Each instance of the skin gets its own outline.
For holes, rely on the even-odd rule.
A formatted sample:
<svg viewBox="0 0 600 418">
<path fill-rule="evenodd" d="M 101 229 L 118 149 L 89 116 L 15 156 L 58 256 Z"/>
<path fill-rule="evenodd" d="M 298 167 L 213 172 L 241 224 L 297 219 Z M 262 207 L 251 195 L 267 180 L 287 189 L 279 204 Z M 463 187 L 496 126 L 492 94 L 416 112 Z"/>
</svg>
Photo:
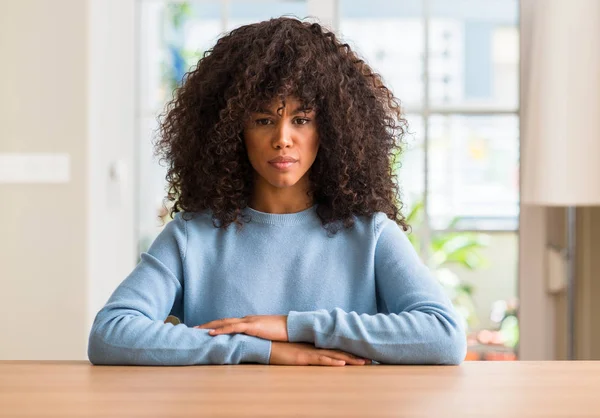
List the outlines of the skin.
<svg viewBox="0 0 600 418">
<path fill-rule="evenodd" d="M 313 202 L 307 194 L 309 187 L 309 171 L 316 158 L 319 147 L 319 141 L 314 109 L 305 109 L 297 99 L 292 97 L 285 100 L 285 104 L 279 101 L 274 101 L 266 108 L 253 113 L 245 125 L 243 133 L 248 156 L 254 171 L 254 188 L 250 203 L 251 208 L 262 212 L 283 214 L 300 212 L 312 206 Z M 370 360 L 357 357 L 339 350 L 318 349 L 311 344 L 303 343 L 290 343 L 287 330 L 287 315 L 256 315 L 239 318 L 226 318 L 213 321 L 194 327 L 198 329 L 209 329 L 209 335 L 214 336 L 225 334 L 243 333 L 272 341 L 270 364 L 287 365 L 312 365 L 335 366 L 371 364 Z M 278 169 L 268 162 L 279 156 L 288 156 L 297 160 L 289 168 Z"/>
<path fill-rule="evenodd" d="M 254 171 L 254 190 L 249 204 L 252 208 L 262 212 L 282 214 L 299 212 L 313 206 L 313 201 L 306 195 L 309 188 L 309 171 L 316 158 L 319 147 L 319 140 L 315 118 L 316 114 L 315 109 L 304 109 L 300 102 L 293 97 L 286 99 L 285 105 L 276 99 L 266 108 L 252 114 L 244 127 L 243 135 L 249 159 Z M 298 160 L 288 168 L 281 171 L 268 162 L 278 156 L 291 157 Z"/>
<path fill-rule="evenodd" d="M 242 318 L 227 318 L 213 321 L 194 327 L 198 329 L 209 329 L 209 335 L 214 336 L 225 334 L 243 333 L 272 341 L 271 353 L 269 363 L 275 365 L 314 365 L 331 366 L 360 365 L 371 364 L 370 360 L 358 357 L 340 350 L 332 350 L 318 349 L 311 344 L 303 343 L 292 343 L 288 342 L 287 323 L 287 315 L 257 315 L 255 316 L 246 316 Z"/>
</svg>

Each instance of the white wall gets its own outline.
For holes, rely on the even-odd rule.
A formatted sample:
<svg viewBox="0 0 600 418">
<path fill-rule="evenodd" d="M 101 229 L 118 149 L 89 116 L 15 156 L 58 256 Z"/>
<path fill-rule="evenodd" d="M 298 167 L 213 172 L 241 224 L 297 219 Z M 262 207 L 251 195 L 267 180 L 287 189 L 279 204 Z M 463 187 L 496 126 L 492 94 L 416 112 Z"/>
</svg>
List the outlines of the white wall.
<svg viewBox="0 0 600 418">
<path fill-rule="evenodd" d="M 87 197 L 89 208 L 87 215 L 88 244 L 87 249 L 87 278 L 89 283 L 87 296 L 86 329 L 91 327 L 95 315 L 118 285 L 134 267 L 137 248 L 135 241 L 134 208 L 135 193 L 133 189 L 135 168 L 135 162 L 136 110 L 136 47 L 135 0 L 90 0 L 88 14 L 88 114 L 87 151 L 89 163 Z"/>
<path fill-rule="evenodd" d="M 545 257 L 549 231 L 546 224 L 547 216 L 546 208 L 540 206 L 526 205 L 521 202 L 519 223 L 520 227 L 519 244 L 519 291 L 520 309 L 519 314 L 520 336 L 519 359 L 524 360 L 551 360 L 555 358 L 554 341 L 554 322 L 555 308 L 551 298 L 547 291 Z M 539 4 L 538 0 L 520 0 L 520 7 L 520 111 L 521 121 L 520 146 L 521 158 L 521 174 L 523 170 L 523 165 L 527 161 L 525 157 L 529 132 L 527 128 L 527 116 L 530 111 L 526 94 L 530 85 L 529 73 L 531 54 L 531 44 L 529 40 L 533 35 L 533 23 L 534 13 Z"/>
<path fill-rule="evenodd" d="M 0 359 L 85 359 L 87 339 L 92 314 L 105 302 L 109 292 L 133 266 L 134 254 L 132 222 L 132 194 L 127 192 L 120 202 L 114 199 L 115 183 L 108 177 L 110 161 L 121 160 L 130 179 L 133 172 L 134 102 L 134 0 L 20 0 L 3 2 L 0 25 L 0 154 L 25 153 L 61 153 L 69 155 L 71 176 L 68 182 L 53 184 L 19 184 L 0 181 L 0 353 Z"/>
</svg>

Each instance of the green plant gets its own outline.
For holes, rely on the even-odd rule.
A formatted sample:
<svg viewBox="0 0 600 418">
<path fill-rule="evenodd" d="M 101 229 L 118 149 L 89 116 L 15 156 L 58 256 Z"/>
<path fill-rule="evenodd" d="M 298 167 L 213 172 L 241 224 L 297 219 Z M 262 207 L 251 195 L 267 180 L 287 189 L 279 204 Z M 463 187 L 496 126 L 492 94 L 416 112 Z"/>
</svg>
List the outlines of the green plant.
<svg viewBox="0 0 600 418">
<path fill-rule="evenodd" d="M 459 276 L 447 267 L 458 266 L 467 270 L 473 270 L 481 268 L 487 265 L 487 261 L 481 254 L 481 249 L 488 247 L 489 235 L 474 232 L 452 231 L 460 219 L 457 217 L 452 220 L 447 227 L 448 231 L 437 232 L 432 235 L 425 252 L 424 244 L 418 232 L 419 228 L 422 224 L 424 212 L 424 203 L 419 200 L 411 209 L 407 216 L 407 221 L 414 231 L 407 236 L 418 253 L 427 255 L 425 262 L 439 282 L 443 286 L 458 312 L 462 315 L 467 325 L 471 327 L 476 326 L 479 321 L 475 312 L 473 297 L 474 289 L 472 285 L 461 280 Z"/>
<path fill-rule="evenodd" d="M 514 349 L 518 346 L 519 340 L 518 304 L 518 300 L 516 298 L 509 300 L 498 300 L 493 304 L 490 319 L 495 323 L 496 323 L 503 342 L 505 346 L 510 347 Z"/>
<path fill-rule="evenodd" d="M 179 87 L 187 71 L 194 65 L 195 65 L 202 55 L 202 51 L 198 51 L 188 50 L 184 48 L 185 32 L 186 24 L 193 15 L 193 10 L 189 2 L 182 2 L 178 3 L 170 3 L 166 5 L 164 13 L 162 40 L 163 38 L 165 53 L 165 58 L 161 64 L 163 84 L 166 92 L 171 93 Z"/>
</svg>

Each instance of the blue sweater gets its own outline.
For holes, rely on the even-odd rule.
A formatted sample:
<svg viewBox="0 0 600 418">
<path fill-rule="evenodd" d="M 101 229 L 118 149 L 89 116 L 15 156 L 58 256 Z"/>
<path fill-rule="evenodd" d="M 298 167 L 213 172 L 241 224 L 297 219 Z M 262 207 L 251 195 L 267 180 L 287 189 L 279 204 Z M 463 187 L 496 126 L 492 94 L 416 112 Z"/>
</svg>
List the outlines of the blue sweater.
<svg viewBox="0 0 600 418">
<path fill-rule="evenodd" d="M 252 218 L 239 232 L 234 224 L 224 230 L 215 228 L 209 213 L 197 213 L 187 222 L 179 214 L 164 228 L 132 272 L 117 288 L 95 318 L 89 338 L 88 355 L 92 364 L 173 365 L 259 363 L 268 364 L 271 347 L 270 340 L 240 334 L 210 336 L 207 329 L 191 328 L 216 319 L 252 315 L 287 315 L 289 342 L 308 342 L 319 348 L 339 349 L 380 363 L 397 364 L 459 364 L 465 356 L 467 338 L 450 301 L 425 265 L 420 260 L 403 231 L 381 212 L 369 217 L 356 217 L 355 226 L 330 237 L 322 226 L 314 207 L 294 214 L 269 214 L 247 208 L 243 211 Z M 180 317 L 183 323 L 176 326 L 163 321 L 170 314 Z"/>
</svg>

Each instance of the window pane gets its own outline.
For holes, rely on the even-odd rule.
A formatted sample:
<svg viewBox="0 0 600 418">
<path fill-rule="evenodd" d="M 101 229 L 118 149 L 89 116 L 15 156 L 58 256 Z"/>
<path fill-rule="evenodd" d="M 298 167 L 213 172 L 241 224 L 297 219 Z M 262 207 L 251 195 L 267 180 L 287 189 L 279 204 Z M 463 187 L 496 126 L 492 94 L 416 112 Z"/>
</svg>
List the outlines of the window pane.
<svg viewBox="0 0 600 418">
<path fill-rule="evenodd" d="M 429 212 L 432 228 L 445 229 L 455 216 L 463 219 L 455 227 L 460 228 L 487 229 L 516 229 L 518 217 L 519 155 L 518 117 L 514 115 L 500 116 L 447 116 L 435 115 L 430 118 L 429 169 Z"/>
<path fill-rule="evenodd" d="M 420 115 L 410 114 L 405 116 L 408 122 L 408 127 L 404 139 L 405 143 L 399 161 L 399 165 L 397 169 L 397 173 L 401 190 L 401 198 L 404 205 L 402 212 L 404 216 L 408 216 L 415 207 L 423 201 L 424 189 L 425 184 L 424 167 L 423 130 L 423 119 Z M 415 228 L 419 226 L 410 224 Z"/>
<path fill-rule="evenodd" d="M 469 358 L 491 360 L 516 360 L 515 350 L 518 340 L 517 300 L 518 250 L 518 232 L 500 232 L 486 233 L 438 231 L 433 234 L 428 250 L 430 256 L 428 263 L 434 275 L 443 286 L 455 307 L 468 326 Z"/>
<path fill-rule="evenodd" d="M 153 112 L 161 106 L 164 101 L 164 89 L 162 84 L 161 69 L 164 61 L 163 44 L 163 36 L 160 29 L 163 25 L 165 4 L 161 2 L 147 2 L 141 3 L 140 12 L 140 46 L 139 50 L 140 70 L 139 75 L 140 79 L 139 100 L 139 107 L 142 113 L 146 113 Z"/>
<path fill-rule="evenodd" d="M 138 251 L 145 251 L 163 227 L 158 217 L 163 215 L 163 200 L 166 195 L 165 187 L 167 182 L 165 180 L 166 168 L 158 164 L 158 159 L 154 156 L 151 142 L 155 135 L 158 127 L 157 119 L 154 116 L 144 117 L 139 119 L 139 126 L 140 132 L 138 150 L 138 168 L 139 178 L 137 190 L 138 197 L 136 214 L 138 234 Z"/>
<path fill-rule="evenodd" d="M 340 18 L 340 27 L 339 31 L 344 41 L 357 51 L 376 72 L 382 75 L 386 84 L 401 101 L 408 107 L 418 107 L 422 104 L 423 42 L 422 2 L 418 0 L 399 0 L 392 2 L 381 0 L 370 1 L 340 0 L 339 4 Z"/>
<path fill-rule="evenodd" d="M 279 1 L 275 0 L 267 1 L 258 1 L 234 0 L 229 2 L 229 15 L 227 25 L 227 31 L 243 25 L 265 20 L 286 15 L 291 15 L 296 17 L 302 19 L 308 15 L 308 6 L 306 1 Z"/>
<path fill-rule="evenodd" d="M 196 2 L 141 2 L 140 71 L 141 84 L 140 95 L 140 108 L 143 115 L 156 114 L 161 110 L 166 102 L 172 98 L 172 92 L 180 82 L 184 74 L 197 63 L 203 52 L 213 45 L 222 30 L 220 4 L 219 0 Z"/>
<path fill-rule="evenodd" d="M 432 105 L 477 106 L 516 108 L 518 103 L 518 58 L 519 54 L 518 27 L 518 0 L 455 0 L 451 2 L 444 0 L 432 0 L 431 9 L 429 64 L 430 88 L 430 100 Z"/>
</svg>

